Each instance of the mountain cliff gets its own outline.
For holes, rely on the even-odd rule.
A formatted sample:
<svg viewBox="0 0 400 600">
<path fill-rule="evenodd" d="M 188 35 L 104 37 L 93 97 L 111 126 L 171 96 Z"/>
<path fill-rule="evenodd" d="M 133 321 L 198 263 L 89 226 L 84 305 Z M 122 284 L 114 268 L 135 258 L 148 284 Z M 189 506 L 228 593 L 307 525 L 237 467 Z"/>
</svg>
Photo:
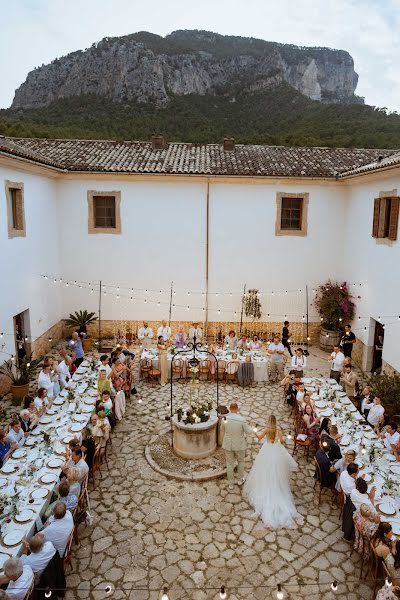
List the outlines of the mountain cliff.
<svg viewBox="0 0 400 600">
<path fill-rule="evenodd" d="M 74 52 L 31 71 L 22 85 L 16 90 L 11 109 L 27 109 L 45 107 L 56 101 L 68 98 L 92 95 L 116 102 L 127 102 L 132 101 L 166 107 L 174 97 L 190 95 L 224 97 L 235 103 L 237 94 L 275 89 L 286 83 L 309 99 L 332 103 L 346 103 L 361 102 L 354 95 L 358 79 L 351 56 L 346 51 L 323 48 L 308 48 L 263 41 L 259 39 L 220 35 L 204 31 L 175 31 L 164 38 L 147 32 L 141 32 L 118 38 L 106 38 L 86 50 Z"/>
</svg>

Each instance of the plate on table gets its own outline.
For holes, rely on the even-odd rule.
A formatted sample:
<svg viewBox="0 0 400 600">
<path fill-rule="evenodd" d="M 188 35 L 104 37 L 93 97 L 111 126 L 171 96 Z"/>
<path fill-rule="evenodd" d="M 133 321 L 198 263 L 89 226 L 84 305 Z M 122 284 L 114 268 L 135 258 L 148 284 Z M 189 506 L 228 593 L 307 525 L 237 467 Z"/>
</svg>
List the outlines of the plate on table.
<svg viewBox="0 0 400 600">
<path fill-rule="evenodd" d="M 10 547 L 18 545 L 22 540 L 24 536 L 25 532 L 18 530 L 12 530 L 10 531 L 4 535 L 3 540 L 3 544 L 6 546 L 10 546 Z"/>
<path fill-rule="evenodd" d="M 39 423 L 44 424 L 48 424 L 52 422 L 53 418 L 51 415 L 46 415 L 48 414 L 41 416 L 39 420 Z"/>
<path fill-rule="evenodd" d="M 40 427 L 36 427 L 35 429 L 31 431 L 31 435 L 34 436 L 38 436 L 42 434 L 42 429 Z"/>
<path fill-rule="evenodd" d="M 87 397 L 84 400 L 84 402 L 85 404 L 93 406 L 95 403 L 95 398 L 91 398 Z"/>
<path fill-rule="evenodd" d="M 377 437 L 376 433 L 372 431 L 367 431 L 364 433 L 364 437 L 371 439 L 376 439 Z"/>
<path fill-rule="evenodd" d="M 14 517 L 14 518 L 16 522 L 21 523 L 26 523 L 30 521 L 35 518 L 36 518 L 36 514 L 31 510 L 29 509 L 25 509 L 21 511 Z"/>
<path fill-rule="evenodd" d="M 78 413 L 73 416 L 73 420 L 79 422 L 86 422 L 87 420 L 87 416 Z"/>
<path fill-rule="evenodd" d="M 42 488 L 38 488 L 32 491 L 31 496 L 34 499 L 42 499 L 46 497 L 48 495 L 49 491 L 45 488 L 41 487 Z"/>
<path fill-rule="evenodd" d="M 52 406 L 49 408 L 48 409 L 46 414 L 49 415 L 54 415 L 58 413 L 58 411 L 56 407 Z"/>
<path fill-rule="evenodd" d="M 357 410 L 357 409 L 352 403 L 350 407 L 349 405 L 349 408 L 350 412 L 356 412 Z"/>
<path fill-rule="evenodd" d="M 73 438 L 74 440 L 74 436 L 70 435 L 65 436 L 62 440 L 62 441 L 64 444 L 68 444 Z"/>
<path fill-rule="evenodd" d="M 80 410 L 81 410 L 82 413 L 91 413 L 93 410 L 93 405 L 89 406 L 90 405 L 84 405 L 86 406 L 82 406 Z"/>
<path fill-rule="evenodd" d="M 18 448 L 13 451 L 12 456 L 13 459 L 19 459 L 25 456 L 26 455 L 26 451 L 22 448 Z"/>
<path fill-rule="evenodd" d="M 387 501 L 384 501 L 379 504 L 378 503 L 378 508 L 381 513 L 390 516 L 396 514 L 396 509 L 392 504 Z"/>
<path fill-rule="evenodd" d="M 7 462 L 2 466 L 1 471 L 6 474 L 10 474 L 16 472 L 18 466 L 9 462 Z"/>
<path fill-rule="evenodd" d="M 73 423 L 71 427 L 70 426 L 70 431 L 75 432 L 81 432 L 83 428 L 84 430 L 85 425 L 84 425 L 80 423 Z"/>
<path fill-rule="evenodd" d="M 28 437 L 27 439 L 26 437 L 25 444 L 23 445 L 30 447 L 36 444 L 36 440 L 34 438 Z"/>
<path fill-rule="evenodd" d="M 332 416 L 334 413 L 335 412 L 331 409 L 327 409 L 320 412 L 320 415 L 326 417 Z"/>
<path fill-rule="evenodd" d="M 346 392 L 342 391 L 337 391 L 336 394 L 336 396 L 341 397 L 342 397 L 346 396 Z"/>
<path fill-rule="evenodd" d="M 49 484 L 54 483 L 58 480 L 58 476 L 54 474 L 50 473 L 45 473 L 45 474 L 41 476 L 40 481 L 44 484 Z"/>
<path fill-rule="evenodd" d="M 0 570 L 2 570 L 4 563 L 12 556 L 0 552 Z"/>
<path fill-rule="evenodd" d="M 399 536 L 400 536 L 400 523 L 396 521 L 392 521 L 394 522 L 391 522 L 392 527 L 392 531 L 394 535 Z"/>
<path fill-rule="evenodd" d="M 64 404 L 65 400 L 65 398 L 56 397 L 53 402 L 54 405 L 60 405 Z"/>
<path fill-rule="evenodd" d="M 7 486 L 9 482 L 6 478 L 2 478 L 1 476 L 0 481 L 0 488 L 3 488 Z"/>
<path fill-rule="evenodd" d="M 51 458 L 47 463 L 47 466 L 51 468 L 57 468 L 61 467 L 64 463 L 64 460 L 60 458 L 54 457 L 55 458 Z"/>
<path fill-rule="evenodd" d="M 373 477 L 371 473 L 365 473 L 364 479 L 366 483 L 370 483 L 373 479 Z"/>
<path fill-rule="evenodd" d="M 315 406 L 319 408 L 324 408 L 328 406 L 327 402 L 325 401 L 320 400 L 315 402 Z"/>
<path fill-rule="evenodd" d="M 313 379 L 311 378 L 302 378 L 302 382 L 305 384 L 309 384 L 312 383 Z"/>
<path fill-rule="evenodd" d="M 340 402 L 347 405 L 352 404 L 350 399 L 345 396 L 344 396 L 340 398 Z"/>
<path fill-rule="evenodd" d="M 390 462 L 392 462 L 396 461 L 396 457 L 393 454 L 387 453 L 385 455 L 384 453 L 384 458 Z"/>
<path fill-rule="evenodd" d="M 390 471 L 395 474 L 398 475 L 400 475 L 400 464 L 394 464 L 390 466 Z"/>
</svg>

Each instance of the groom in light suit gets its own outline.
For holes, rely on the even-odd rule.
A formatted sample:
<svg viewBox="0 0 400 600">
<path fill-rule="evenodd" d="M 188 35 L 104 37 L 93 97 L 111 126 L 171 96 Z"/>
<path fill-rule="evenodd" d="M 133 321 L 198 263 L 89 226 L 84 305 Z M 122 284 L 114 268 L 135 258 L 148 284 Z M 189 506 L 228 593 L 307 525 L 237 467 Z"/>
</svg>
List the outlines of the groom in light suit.
<svg viewBox="0 0 400 600">
<path fill-rule="evenodd" d="M 239 408 L 237 402 L 232 402 L 229 407 L 230 413 L 223 419 L 222 424 L 223 440 L 222 447 L 225 452 L 227 470 L 228 488 L 232 491 L 234 482 L 234 466 L 235 458 L 237 461 L 237 467 L 238 485 L 241 486 L 244 482 L 244 463 L 246 451 L 246 433 L 253 433 L 252 428 L 247 423 L 245 418 L 239 414 Z"/>
</svg>

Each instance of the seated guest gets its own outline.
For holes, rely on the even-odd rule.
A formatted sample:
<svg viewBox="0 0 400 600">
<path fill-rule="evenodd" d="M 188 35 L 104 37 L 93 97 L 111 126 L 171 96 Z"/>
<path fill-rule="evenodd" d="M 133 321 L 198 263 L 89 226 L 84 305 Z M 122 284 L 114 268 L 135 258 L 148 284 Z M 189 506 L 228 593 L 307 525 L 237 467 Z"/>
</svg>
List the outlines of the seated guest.
<svg viewBox="0 0 400 600">
<path fill-rule="evenodd" d="M 51 370 L 52 370 L 51 364 L 49 358 L 45 358 L 43 364 L 42 369 L 39 374 L 38 379 L 38 388 L 44 387 L 47 391 L 47 396 L 50 402 L 51 402 L 54 397 L 54 383 L 52 380 Z"/>
<path fill-rule="evenodd" d="M 160 327 L 158 328 L 157 333 L 157 338 L 161 336 L 162 336 L 165 341 L 169 340 L 171 336 L 171 327 L 167 325 L 167 321 L 163 320 Z"/>
<path fill-rule="evenodd" d="M 323 436 L 321 439 L 325 440 L 325 439 L 329 442 L 330 446 L 329 457 L 333 461 L 340 459 L 342 455 L 341 454 L 340 448 L 337 441 L 340 441 L 341 437 L 338 433 L 338 429 L 336 425 L 331 424 L 329 428 L 329 433 L 327 436 Z"/>
<path fill-rule="evenodd" d="M 360 554 L 364 561 L 368 561 L 370 557 L 370 541 L 378 526 L 379 519 L 379 515 L 366 504 L 361 504 L 361 505 L 354 515 L 355 535 L 354 548 L 358 554 Z"/>
<path fill-rule="evenodd" d="M 202 340 L 202 329 L 199 327 L 197 322 L 194 322 L 190 328 L 189 329 L 189 338 L 190 342 L 194 342 L 194 337 L 196 337 L 196 343 L 201 342 Z"/>
<path fill-rule="evenodd" d="M 15 442 L 10 442 L 6 440 L 6 434 L 4 430 L 0 428 L 0 468 L 4 464 L 9 457 L 12 452 L 17 448 L 18 448 L 18 444 Z"/>
<path fill-rule="evenodd" d="M 304 414 L 302 418 L 305 424 L 307 437 L 308 436 L 311 440 L 315 440 L 318 435 L 318 426 L 320 419 L 314 415 L 312 407 L 310 405 L 306 405 Z"/>
<path fill-rule="evenodd" d="M 354 404 L 356 393 L 356 386 L 358 386 L 358 380 L 357 376 L 354 372 L 351 364 L 346 364 L 342 373 L 340 381 L 344 387 L 347 396 Z"/>
<path fill-rule="evenodd" d="M 238 338 L 237 338 L 234 330 L 230 330 L 228 334 L 225 338 L 225 345 L 227 350 L 236 350 L 238 342 Z"/>
<path fill-rule="evenodd" d="M 233 352 L 232 354 L 232 358 L 230 362 L 239 363 L 240 361 L 236 352 Z"/>
<path fill-rule="evenodd" d="M 32 570 L 35 576 L 35 584 L 38 584 L 41 576 L 50 561 L 56 552 L 56 550 L 51 541 L 45 541 L 44 538 L 43 533 L 38 533 L 29 540 L 23 539 L 23 550 L 24 554 L 20 557 L 24 565 L 28 565 Z"/>
<path fill-rule="evenodd" d="M 303 352 L 302 348 L 298 348 L 295 352 L 295 355 L 291 359 L 291 367 L 295 370 L 297 378 L 302 378 L 304 375 L 304 370 L 307 366 L 307 359 Z"/>
<path fill-rule="evenodd" d="M 29 436 L 31 432 L 23 432 L 21 425 L 19 420 L 13 419 L 10 425 L 10 429 L 5 440 L 11 444 L 14 442 L 19 446 L 17 447 L 22 447 L 25 442 L 25 438 Z"/>
<path fill-rule="evenodd" d="M 346 496 L 350 496 L 351 492 L 356 488 L 356 479 L 358 475 L 359 471 L 359 466 L 355 463 L 350 463 L 344 471 L 340 475 L 339 482 L 340 480 L 340 487 L 343 492 Z"/>
<path fill-rule="evenodd" d="M 39 416 L 38 411 L 35 405 L 34 398 L 28 395 L 24 397 L 23 404 L 23 409 L 28 411 L 30 416 L 30 420 L 32 424 L 36 424 L 37 421 Z"/>
<path fill-rule="evenodd" d="M 100 357 L 98 365 L 100 368 L 104 368 L 106 372 L 106 376 L 108 379 L 111 375 L 111 372 L 112 370 L 109 364 L 109 358 L 107 354 L 104 354 L 100 356 Z"/>
<path fill-rule="evenodd" d="M 112 416 L 113 402 L 110 393 L 108 390 L 104 390 L 102 393 L 101 397 L 101 401 L 103 405 L 103 409 L 105 413 L 105 414 L 110 420 L 111 414 Z"/>
<path fill-rule="evenodd" d="M 375 430 L 379 429 L 379 426 L 383 423 L 384 419 L 384 414 L 385 410 L 381 403 L 381 398 L 376 395 L 373 401 L 373 405 L 370 409 L 368 414 L 367 421 Z"/>
<path fill-rule="evenodd" d="M 72 514 L 66 507 L 65 502 L 57 502 L 55 505 L 53 514 L 49 519 L 41 531 L 44 537 L 45 541 L 50 541 L 58 552 L 61 558 L 63 557 L 65 552 L 66 546 L 74 525 Z"/>
<path fill-rule="evenodd" d="M 81 483 L 85 480 L 87 473 L 88 475 L 89 468 L 83 457 L 81 448 L 79 446 L 75 446 L 72 450 L 71 457 L 63 467 L 63 472 L 72 467 L 79 469 L 80 475 L 79 482 Z"/>
<path fill-rule="evenodd" d="M 60 502 L 64 502 L 68 510 L 72 512 L 74 511 L 78 503 L 78 498 L 75 494 L 71 493 L 69 484 L 67 479 L 63 478 L 63 479 L 58 486 L 58 493 Z"/>
<path fill-rule="evenodd" d="M 105 367 L 100 367 L 99 372 L 97 384 L 97 388 L 98 392 L 101 396 L 104 391 L 108 391 L 111 395 L 111 382 L 109 378 L 107 376 L 107 371 Z M 111 372 L 112 375 L 112 369 L 110 372 Z"/>
<path fill-rule="evenodd" d="M 304 383 L 299 383 L 297 387 L 296 401 L 300 407 L 303 401 L 305 393 L 305 388 Z"/>
<path fill-rule="evenodd" d="M 363 414 L 365 418 L 367 418 L 369 411 L 373 404 L 373 400 L 369 386 L 364 386 L 362 393 L 359 397 L 360 406 L 360 410 L 361 414 Z"/>
<path fill-rule="evenodd" d="M 392 551 L 386 556 L 385 561 L 390 576 L 392 580 L 393 585 L 400 586 L 400 540 L 392 541 Z"/>
<path fill-rule="evenodd" d="M 99 411 L 98 415 L 92 415 L 92 433 L 96 446 L 104 448 L 106 445 L 109 438 L 110 432 L 110 426 L 106 418 L 104 411 Z"/>
<path fill-rule="evenodd" d="M 398 426 L 396 422 L 392 421 L 393 422 L 389 422 L 386 428 L 386 432 L 382 433 L 380 437 L 384 440 L 384 444 L 388 451 L 394 452 L 397 445 L 400 441 L 400 435 L 398 432 Z"/>
<path fill-rule="evenodd" d="M 342 472 L 347 470 L 348 465 L 355 462 L 356 456 L 356 452 L 353 450 L 347 450 L 343 457 L 334 462 L 334 467 L 336 471 L 340 476 Z M 340 482 L 339 476 L 337 480 L 336 488 L 339 492 L 341 491 Z"/>
<path fill-rule="evenodd" d="M 185 347 L 186 345 L 187 338 L 186 333 L 182 324 L 180 324 L 178 328 L 178 330 L 175 337 L 175 344 L 177 348 L 181 349 Z"/>
<path fill-rule="evenodd" d="M 70 467 L 66 472 L 66 477 L 69 484 L 69 493 L 75 495 L 79 499 L 80 494 L 81 490 L 81 486 L 79 482 L 80 476 L 80 470 L 75 467 Z"/>
<path fill-rule="evenodd" d="M 116 392 L 121 391 L 125 391 L 128 393 L 130 390 L 127 389 L 127 382 L 128 368 L 125 364 L 121 362 L 120 358 L 115 357 L 112 362 L 112 369 L 111 378 L 112 384 Z M 105 380 L 109 382 L 108 378 Z"/>
<path fill-rule="evenodd" d="M 70 368 L 72 364 L 72 359 L 69 355 L 65 355 L 63 360 L 59 363 L 56 369 L 58 376 L 61 389 L 67 388 L 68 390 L 68 385 L 71 378 Z"/>
<path fill-rule="evenodd" d="M 31 428 L 33 428 L 33 424 L 30 417 L 30 413 L 27 409 L 23 409 L 20 413 L 19 419 L 23 433 L 30 432 Z"/>
<path fill-rule="evenodd" d="M 34 577 L 34 573 L 29 565 L 24 565 L 21 558 L 10 558 L 4 562 L 3 567 L 4 575 L 0 577 L 0 584 L 2 585 L 8 583 L 6 590 L 8 598 L 15 600 L 24 600 L 32 584 Z"/>
<path fill-rule="evenodd" d="M 332 487 L 336 481 L 336 477 L 334 468 L 329 457 L 329 442 L 321 442 L 315 456 L 317 462 L 319 466 L 321 477 L 321 482 L 320 480 L 321 487 L 328 488 Z"/>
<path fill-rule="evenodd" d="M 371 542 L 375 550 L 376 555 L 381 558 L 385 559 L 391 551 L 393 533 L 391 524 L 387 522 L 381 521 L 378 526 L 374 534 L 371 539 Z"/>
<path fill-rule="evenodd" d="M 152 328 L 148 326 L 148 322 L 147 321 L 143 321 L 143 327 L 139 328 L 138 334 L 138 338 L 140 342 L 145 348 L 147 347 L 151 347 L 153 340 L 153 332 Z"/>
<path fill-rule="evenodd" d="M 261 341 L 259 339 L 257 335 L 254 335 L 252 339 L 252 341 L 250 341 L 248 345 L 250 350 L 255 351 L 261 351 L 262 347 Z"/>
<path fill-rule="evenodd" d="M 357 511 L 362 506 L 360 505 L 364 504 L 369 506 L 371 510 L 375 511 L 374 505 L 374 501 L 376 489 L 375 485 L 372 487 L 370 492 L 368 494 L 368 486 L 366 482 L 363 478 L 359 477 L 356 480 L 356 487 L 352 490 L 350 494 L 350 498 L 354 505 Z"/>
<path fill-rule="evenodd" d="M 47 389 L 42 387 L 38 389 L 38 390 L 36 398 L 34 399 L 34 403 L 39 415 L 42 415 L 46 410 L 49 404 L 49 401 L 47 397 Z"/>
<path fill-rule="evenodd" d="M 324 417 L 320 425 L 319 431 L 320 439 L 323 435 L 327 436 L 329 435 L 329 431 L 328 430 L 330 425 L 330 421 L 329 417 Z"/>
<path fill-rule="evenodd" d="M 300 403 L 300 407 L 302 411 L 305 411 L 306 406 L 310 406 L 314 412 L 315 410 L 315 405 L 314 400 L 312 400 L 310 395 L 309 392 L 305 392 L 302 402 Z"/>
<path fill-rule="evenodd" d="M 246 335 L 242 335 L 242 336 L 237 345 L 237 348 L 242 348 L 244 351 L 249 349 L 249 345 L 248 340 Z"/>
<path fill-rule="evenodd" d="M 295 383 L 295 371 L 292 369 L 283 379 L 280 384 L 286 388 L 286 401 L 290 406 L 294 406 L 296 400 L 297 390 Z"/>
</svg>

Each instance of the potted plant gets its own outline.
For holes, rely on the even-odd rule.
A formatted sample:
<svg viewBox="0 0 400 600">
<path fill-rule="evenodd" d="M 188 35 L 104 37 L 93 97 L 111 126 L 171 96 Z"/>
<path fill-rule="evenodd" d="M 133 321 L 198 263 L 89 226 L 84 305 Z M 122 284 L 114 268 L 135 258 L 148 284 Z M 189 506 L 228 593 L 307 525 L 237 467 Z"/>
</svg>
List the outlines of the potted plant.
<svg viewBox="0 0 400 600">
<path fill-rule="evenodd" d="M 321 319 L 320 346 L 322 349 L 331 350 L 334 345 L 338 345 L 341 337 L 341 330 L 345 323 L 349 323 L 353 320 L 355 313 L 355 305 L 348 289 L 346 282 L 340 283 L 334 283 L 329 280 L 325 283 L 320 285 L 317 289 L 314 304 Z"/>
<path fill-rule="evenodd" d="M 36 369 L 42 359 L 32 359 L 32 355 L 26 355 L 17 366 L 12 359 L 5 362 L 3 364 L 0 368 L 0 372 L 10 379 L 11 383 L 11 392 L 13 397 L 12 404 L 17 407 L 21 402 L 22 398 L 29 393 L 29 384 L 36 371 Z"/>
<path fill-rule="evenodd" d="M 252 319 L 253 322 L 260 319 L 262 315 L 261 308 L 261 304 L 259 296 L 259 291 L 256 289 L 249 289 L 243 297 L 243 309 L 246 317 Z M 247 329 L 246 330 L 246 335 L 249 335 Z"/>
<path fill-rule="evenodd" d="M 66 319 L 66 325 L 74 328 L 78 327 L 78 334 L 84 334 L 82 344 L 85 352 L 92 349 L 93 343 L 93 338 L 87 335 L 87 326 L 92 323 L 96 322 L 98 319 L 94 312 L 89 312 L 86 310 L 81 310 L 71 314 L 70 314 L 68 319 Z"/>
</svg>

